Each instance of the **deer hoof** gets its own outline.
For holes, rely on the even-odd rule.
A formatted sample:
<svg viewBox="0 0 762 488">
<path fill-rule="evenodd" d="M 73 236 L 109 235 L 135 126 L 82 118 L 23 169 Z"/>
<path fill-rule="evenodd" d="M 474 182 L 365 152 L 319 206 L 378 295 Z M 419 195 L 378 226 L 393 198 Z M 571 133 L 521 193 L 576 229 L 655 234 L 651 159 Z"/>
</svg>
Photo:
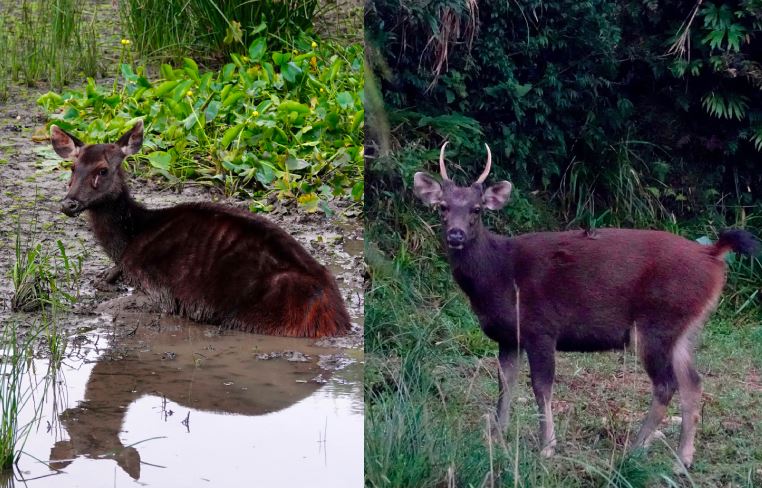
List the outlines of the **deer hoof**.
<svg viewBox="0 0 762 488">
<path fill-rule="evenodd" d="M 549 445 L 545 447 L 544 447 L 541 452 L 541 456 L 545 458 L 550 458 L 554 456 L 555 452 L 554 446 L 553 445 Z"/>
</svg>

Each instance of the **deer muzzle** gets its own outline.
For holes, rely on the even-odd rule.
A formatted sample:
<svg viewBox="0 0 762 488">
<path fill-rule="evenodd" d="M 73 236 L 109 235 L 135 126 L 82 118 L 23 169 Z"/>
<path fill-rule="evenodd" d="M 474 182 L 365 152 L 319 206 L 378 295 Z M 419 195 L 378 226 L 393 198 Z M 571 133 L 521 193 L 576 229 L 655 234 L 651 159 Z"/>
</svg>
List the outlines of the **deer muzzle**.
<svg viewBox="0 0 762 488">
<path fill-rule="evenodd" d="M 447 229 L 446 237 L 446 241 L 449 247 L 456 249 L 461 249 L 465 243 L 466 239 L 466 234 L 464 230 L 457 228 Z"/>
<path fill-rule="evenodd" d="M 84 206 L 78 201 L 71 198 L 65 198 L 61 203 L 61 211 L 66 215 L 70 217 L 76 216 L 84 210 Z"/>
</svg>

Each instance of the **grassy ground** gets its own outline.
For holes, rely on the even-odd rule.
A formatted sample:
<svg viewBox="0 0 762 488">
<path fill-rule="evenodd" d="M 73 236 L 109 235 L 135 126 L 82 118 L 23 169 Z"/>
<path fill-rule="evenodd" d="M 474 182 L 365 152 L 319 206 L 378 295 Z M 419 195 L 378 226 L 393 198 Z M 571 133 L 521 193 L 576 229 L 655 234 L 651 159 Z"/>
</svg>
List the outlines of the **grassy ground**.
<svg viewBox="0 0 762 488">
<path fill-rule="evenodd" d="M 674 470 L 679 432 L 679 410 L 676 396 L 660 429 L 664 436 L 647 451 L 628 456 L 624 447 L 636 434 L 650 402 L 650 381 L 631 352 L 585 354 L 561 353 L 558 357 L 553 406 L 559 443 L 556 456 L 549 460 L 539 457 L 536 408 L 524 358 L 513 404 L 509 432 L 504 439 L 488 438 L 487 419 L 497 401 L 496 346 L 483 336 L 463 294 L 456 288 L 444 259 L 434 217 L 406 199 L 388 195 L 368 209 L 366 257 L 372 278 L 366 296 L 366 482 L 368 486 L 418 487 L 439 486 L 762 486 L 762 374 L 762 311 L 757 297 L 739 315 L 735 312 L 745 300 L 733 294 L 741 285 L 737 276 L 731 276 L 724 300 L 705 328 L 698 345 L 697 363 L 704 385 L 702 418 L 699 428 L 695 466 L 687 475 Z M 523 232 L 531 223 L 510 209 L 506 212 L 516 218 L 509 226 L 512 232 Z"/>
</svg>

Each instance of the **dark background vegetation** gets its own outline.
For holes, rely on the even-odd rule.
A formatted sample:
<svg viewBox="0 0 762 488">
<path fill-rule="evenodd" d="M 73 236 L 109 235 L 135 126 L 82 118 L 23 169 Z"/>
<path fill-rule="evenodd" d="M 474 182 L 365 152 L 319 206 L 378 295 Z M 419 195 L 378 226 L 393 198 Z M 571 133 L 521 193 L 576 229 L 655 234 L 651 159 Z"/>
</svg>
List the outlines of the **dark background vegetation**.
<svg viewBox="0 0 762 488">
<path fill-rule="evenodd" d="M 756 440 L 762 432 L 759 372 L 762 367 L 762 269 L 759 259 L 729 258 L 729 282 L 717 312 L 702 334 L 697 361 L 706 383 L 695 470 L 688 476 L 671 470 L 679 434 L 675 422 L 663 425 L 667 443 L 657 443 L 646 456 L 626 456 L 627 439 L 645 414 L 650 396 L 647 378 L 631 353 L 561 354 L 554 404 L 561 454 L 548 463 L 537 456 L 536 413 L 526 374 L 520 381 L 513 426 L 503 446 L 486 441 L 485 418 L 496 400 L 495 345 L 483 336 L 465 298 L 452 281 L 441 247 L 436 213 L 423 207 L 412 195 L 412 174 L 423 169 L 435 174 L 439 147 L 447 139 L 450 176 L 462 185 L 473 181 L 484 167 L 484 142 L 491 144 L 495 162 L 489 181 L 511 179 L 515 191 L 506 209 L 485 216 L 488 227 L 508 235 L 531 231 L 611 226 L 663 229 L 692 238 L 714 239 L 722 227 L 742 227 L 762 236 L 762 2 L 627 1 L 623 2 L 442 0 L 403 3 L 377 0 L 365 4 L 366 54 L 373 77 L 366 79 L 369 128 L 366 149 L 366 257 L 370 274 L 366 303 L 366 477 L 369 486 L 659 486 L 760 486 L 762 451 Z M 670 415 L 679 415 L 676 399 Z"/>
<path fill-rule="evenodd" d="M 692 18 L 697 2 L 657 1 L 611 2 L 458 2 L 438 1 L 401 8 L 394 2 L 378 1 L 366 13 L 367 35 L 371 46 L 384 46 L 372 51 L 390 121 L 401 144 L 415 140 L 428 149 L 436 149 L 445 138 L 457 152 L 454 160 L 483 162 L 483 142 L 489 142 L 500 163 L 492 178 L 511 177 L 519 188 L 543 191 L 561 223 L 612 207 L 611 223 L 654 226 L 654 220 L 674 214 L 677 219 L 693 218 L 718 209 L 734 223 L 742 205 L 751 208 L 762 201 L 762 171 L 759 167 L 762 145 L 762 41 L 757 38 L 762 22 L 762 1 L 703 3 Z M 380 158 L 371 165 L 373 183 L 378 187 L 401 175 L 408 183 L 411 172 L 422 167 L 430 154 L 421 155 L 418 167 L 399 167 Z M 621 201 L 628 189 L 653 212 L 635 212 Z M 463 168 L 468 180 L 481 170 L 478 163 Z"/>
</svg>

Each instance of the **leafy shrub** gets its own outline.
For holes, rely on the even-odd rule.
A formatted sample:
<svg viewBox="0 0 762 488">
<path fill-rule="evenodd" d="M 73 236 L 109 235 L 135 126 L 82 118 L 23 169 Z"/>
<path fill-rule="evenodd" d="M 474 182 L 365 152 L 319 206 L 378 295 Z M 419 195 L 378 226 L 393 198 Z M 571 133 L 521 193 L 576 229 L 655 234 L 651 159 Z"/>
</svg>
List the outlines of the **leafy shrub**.
<svg viewBox="0 0 762 488">
<path fill-rule="evenodd" d="M 149 81 L 144 69 L 121 64 L 123 86 L 104 89 L 90 79 L 83 90 L 68 90 L 62 94 L 50 92 L 40 97 L 37 102 L 51 113 L 52 122 L 65 129 L 80 133 L 89 142 L 112 141 L 133 124 L 136 118 L 142 118 L 146 125 L 148 151 L 134 157 L 146 162 L 152 170 L 173 181 L 187 178 L 224 185 L 227 193 L 258 197 L 274 191 L 282 198 L 295 198 L 309 210 L 317 210 L 321 202 L 334 197 L 349 196 L 358 202 L 363 196 L 363 51 L 360 45 L 340 46 L 328 43 L 320 44 L 302 35 L 288 51 L 268 50 L 268 38 L 260 37 L 251 42 L 247 56 L 231 55 L 230 62 L 217 71 L 202 71 L 192 59 L 186 58 L 178 68 L 162 64 L 160 78 Z"/>
</svg>

